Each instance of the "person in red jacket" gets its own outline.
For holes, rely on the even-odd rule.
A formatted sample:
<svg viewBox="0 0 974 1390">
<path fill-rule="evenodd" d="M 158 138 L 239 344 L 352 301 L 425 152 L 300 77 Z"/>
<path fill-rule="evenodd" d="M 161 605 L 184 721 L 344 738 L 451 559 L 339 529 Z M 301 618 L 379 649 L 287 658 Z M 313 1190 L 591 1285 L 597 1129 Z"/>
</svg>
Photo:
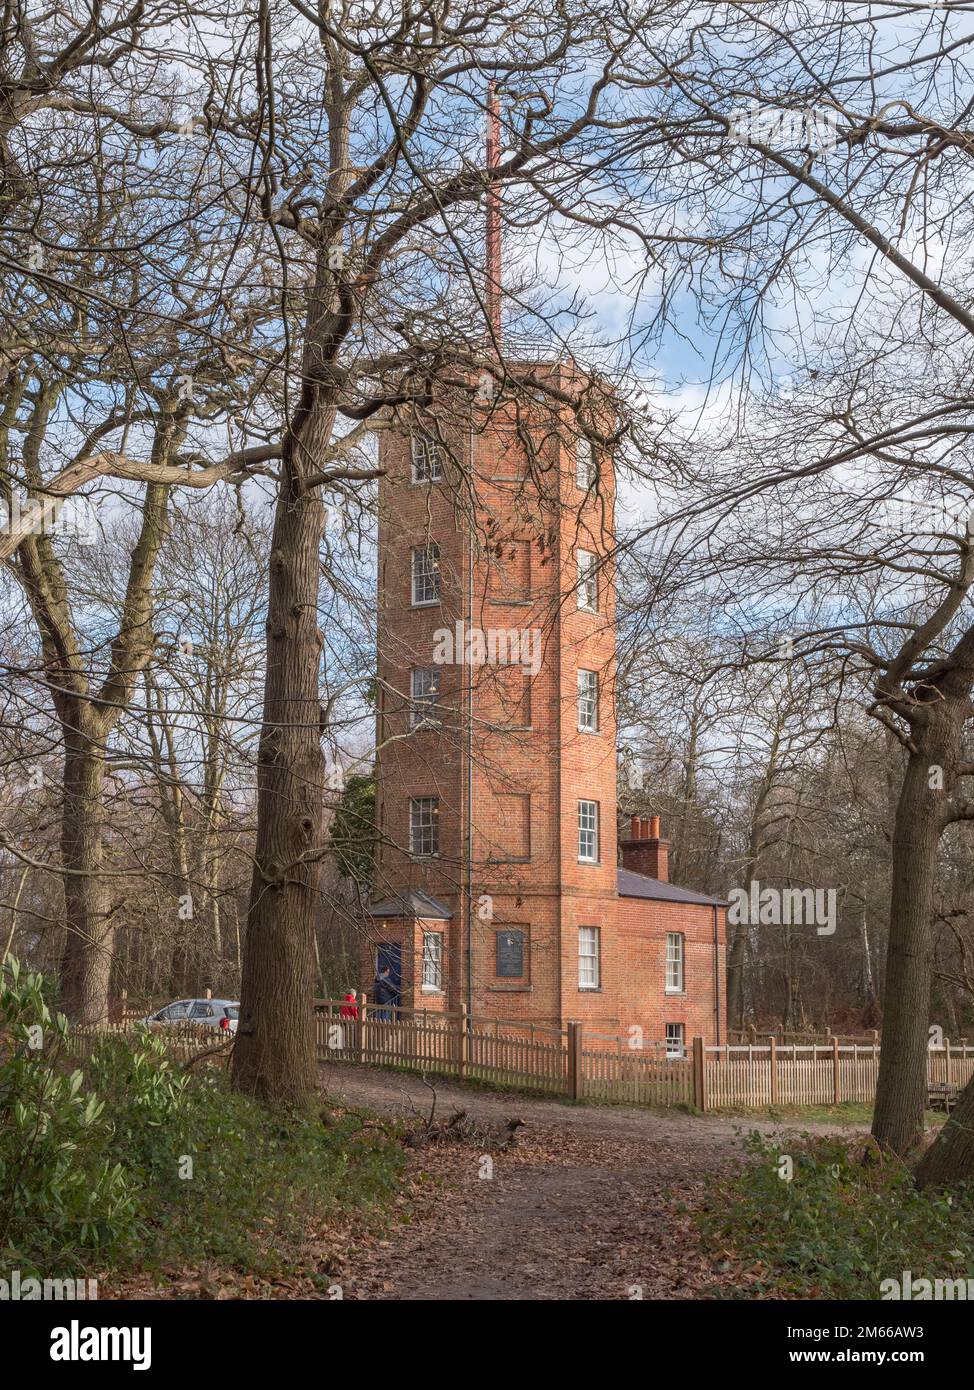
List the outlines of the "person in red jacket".
<svg viewBox="0 0 974 1390">
<path fill-rule="evenodd" d="M 359 1015 L 356 992 L 350 990 L 345 993 L 340 1010 L 340 1018 L 357 1019 Z"/>
</svg>

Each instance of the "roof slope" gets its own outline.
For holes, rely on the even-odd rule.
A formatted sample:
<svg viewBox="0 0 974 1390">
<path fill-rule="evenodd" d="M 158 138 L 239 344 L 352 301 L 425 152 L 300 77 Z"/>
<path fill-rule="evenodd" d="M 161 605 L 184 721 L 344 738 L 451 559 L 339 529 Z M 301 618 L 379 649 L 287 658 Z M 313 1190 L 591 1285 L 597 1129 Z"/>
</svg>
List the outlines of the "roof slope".
<svg viewBox="0 0 974 1390">
<path fill-rule="evenodd" d="M 425 919 L 451 919 L 453 914 L 450 909 L 430 895 L 418 890 L 412 890 L 404 894 L 398 894 L 368 908 L 369 915 L 375 918 L 410 917 Z"/>
<path fill-rule="evenodd" d="M 618 872 L 618 892 L 620 896 L 700 905 L 725 906 L 724 900 L 713 898 L 673 884 L 620 868 Z"/>
<path fill-rule="evenodd" d="M 725 902 L 673 884 L 620 868 L 618 872 L 618 894 L 624 897 L 710 906 L 725 906 Z M 369 915 L 376 918 L 410 917 L 424 919 L 452 919 L 453 913 L 449 908 L 430 895 L 418 890 L 413 890 L 407 893 L 395 895 L 368 908 Z"/>
</svg>

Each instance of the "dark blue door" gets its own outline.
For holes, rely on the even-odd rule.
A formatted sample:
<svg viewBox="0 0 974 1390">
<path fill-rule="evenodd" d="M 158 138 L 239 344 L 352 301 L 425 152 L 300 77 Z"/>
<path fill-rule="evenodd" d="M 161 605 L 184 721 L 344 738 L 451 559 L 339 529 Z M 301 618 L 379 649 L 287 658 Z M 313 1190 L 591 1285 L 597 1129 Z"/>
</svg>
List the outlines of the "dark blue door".
<svg viewBox="0 0 974 1390">
<path fill-rule="evenodd" d="M 380 943 L 377 948 L 377 974 L 381 972 L 384 967 L 389 966 L 391 982 L 397 994 L 401 992 L 402 963 L 401 958 L 401 943 Z"/>
</svg>

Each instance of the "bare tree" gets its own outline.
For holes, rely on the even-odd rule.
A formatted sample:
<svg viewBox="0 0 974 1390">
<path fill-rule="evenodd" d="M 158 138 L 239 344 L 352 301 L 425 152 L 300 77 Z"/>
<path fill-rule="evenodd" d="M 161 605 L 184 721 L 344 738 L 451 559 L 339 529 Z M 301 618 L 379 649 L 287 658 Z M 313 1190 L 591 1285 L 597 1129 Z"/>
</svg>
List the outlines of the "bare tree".
<svg viewBox="0 0 974 1390">
<path fill-rule="evenodd" d="M 656 109 L 685 124 L 677 161 L 668 140 L 645 140 L 643 171 L 659 195 L 645 239 L 666 269 L 654 316 L 658 333 L 671 321 L 676 287 L 687 278 L 698 295 L 703 320 L 718 338 L 712 370 L 720 378 L 739 365 L 738 385 L 751 390 L 721 441 L 726 450 L 689 469 L 672 448 L 662 455 L 668 481 L 697 484 L 675 499 L 666 524 L 687 528 L 696 517 L 729 518 L 719 550 L 722 580 L 750 596 L 736 607 L 739 622 L 774 637 L 791 625 L 798 655 L 841 655 L 840 669 L 862 682 L 870 712 L 906 750 L 894 824 L 882 1060 L 874 1123 L 879 1141 L 904 1154 L 921 1138 L 931 979 L 931 930 L 939 846 L 946 827 L 971 815 L 966 780 L 974 769 L 964 748 L 971 706 L 974 641 L 967 605 L 974 564 L 969 527 L 972 315 L 969 304 L 970 35 L 964 15 L 947 10 L 877 12 L 862 19 L 847 7 L 729 6 L 693 26 L 692 52 L 677 24 L 664 39 L 651 25 L 639 31 L 644 64 L 667 74 Z M 707 529 L 698 525 L 690 545 L 700 557 Z M 890 525 L 891 505 L 909 520 Z"/>
<path fill-rule="evenodd" d="M 103 863 L 103 804 L 108 743 L 154 650 L 152 573 L 166 534 L 170 487 L 175 483 L 194 486 L 243 472 L 252 454 L 246 446 L 208 472 L 214 432 L 233 433 L 255 395 L 266 390 L 266 369 L 253 370 L 254 325 L 245 315 L 262 307 L 254 263 L 220 239 L 215 218 L 204 231 L 187 213 L 185 179 L 200 180 L 198 162 L 184 139 L 167 167 L 161 158 L 152 172 L 130 172 L 128 154 L 85 123 L 70 124 L 59 136 L 44 132 L 78 179 L 39 180 L 17 206 L 43 256 L 28 256 L 4 286 L 3 321 L 18 333 L 3 388 L 0 482 L 7 512 L 2 545 L 30 610 L 39 640 L 38 664 L 58 722 L 63 755 L 60 871 L 64 885 L 66 937 L 61 968 L 62 1004 L 72 1017 L 93 1024 L 107 1017 L 114 920 Z M 101 517 L 134 501 L 141 517 L 118 593 L 116 625 L 107 632 L 91 612 L 80 618 L 73 581 L 85 568 L 70 562 L 77 535 L 65 542 L 64 494 L 69 492 L 75 532 L 90 528 L 95 542 Z M 81 483 L 121 475 L 147 482 L 140 501 L 118 486 L 99 496 Z M 39 129 L 25 120 L 17 130 L 22 140 Z M 275 450 L 257 446 L 258 457 L 272 457 Z M 179 259 L 176 277 L 166 257 Z"/>
<path fill-rule="evenodd" d="M 260 144 L 262 215 L 297 266 L 289 278 L 303 283 L 307 310 L 296 353 L 295 402 L 284 423 L 282 467 L 271 555 L 264 723 L 259 759 L 256 861 L 247 928 L 241 1018 L 233 1062 L 236 1086 L 277 1102 L 304 1102 L 316 1087 L 310 1004 L 314 974 L 312 911 L 321 855 L 322 783 L 318 665 L 322 639 L 317 627 L 323 487 L 375 475 L 367 460 L 354 461 L 366 433 L 452 396 L 455 418 L 473 403 L 483 374 L 510 391 L 511 377 L 493 339 L 478 201 L 495 186 L 512 191 L 509 218 L 519 228 L 544 226 L 557 213 L 566 226 L 592 218 L 579 202 L 589 159 L 608 169 L 624 142 L 609 112 L 619 62 L 613 46 L 625 38 L 611 7 L 553 2 L 539 7 L 497 3 L 486 11 L 437 7 L 391 16 L 381 7 L 328 6 L 313 16 L 300 5 L 301 83 L 292 81 L 296 35 L 269 6 L 262 6 L 258 76 L 263 117 Z M 491 168 L 482 149 L 487 79 L 494 79 L 503 110 L 505 151 Z M 278 132 L 308 131 L 299 162 Z M 516 389 L 559 393 L 528 372 Z M 564 391 L 562 405 L 577 412 L 582 404 Z"/>
</svg>

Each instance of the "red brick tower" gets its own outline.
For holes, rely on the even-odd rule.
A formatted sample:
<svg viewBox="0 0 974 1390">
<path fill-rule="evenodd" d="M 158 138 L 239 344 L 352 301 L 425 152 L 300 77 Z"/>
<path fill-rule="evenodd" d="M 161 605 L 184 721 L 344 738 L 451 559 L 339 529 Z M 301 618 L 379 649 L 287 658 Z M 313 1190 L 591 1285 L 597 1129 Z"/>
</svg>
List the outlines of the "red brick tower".
<svg viewBox="0 0 974 1390">
<path fill-rule="evenodd" d="M 611 562 L 615 481 L 610 457 L 583 439 L 570 409 L 553 408 L 539 390 L 517 392 L 517 404 L 448 401 L 420 421 L 399 421 L 383 435 L 381 450 L 378 611 L 378 851 L 366 973 L 369 986 L 377 954 L 400 973 L 403 1006 L 454 1009 L 464 1003 L 474 1014 L 557 1022 L 571 1018 L 610 1028 L 619 1027 L 623 983 L 618 977 L 614 584 Z M 522 372 L 576 397 L 587 385 L 569 365 L 534 364 Z"/>
<path fill-rule="evenodd" d="M 626 867 L 617 868 L 614 580 L 614 475 L 611 455 L 593 445 L 611 433 L 612 407 L 590 381 L 567 363 L 504 364 L 507 389 L 496 402 L 490 374 L 474 390 L 443 393 L 426 415 L 392 419 L 381 437 L 378 606 L 377 823 L 376 880 L 363 967 L 366 989 L 380 966 L 388 966 L 401 1005 L 558 1025 L 572 1019 L 612 1034 L 636 1024 L 674 1056 L 682 1055 L 691 1030 L 719 1040 L 723 1031 L 721 988 L 725 931 L 722 903 L 668 883 L 666 844 L 647 822 L 623 845 Z M 497 184 L 487 188 L 485 300 L 488 350 L 501 363 L 501 227 Z M 487 95 L 487 165 L 499 165 L 501 112 L 492 83 Z"/>
</svg>

